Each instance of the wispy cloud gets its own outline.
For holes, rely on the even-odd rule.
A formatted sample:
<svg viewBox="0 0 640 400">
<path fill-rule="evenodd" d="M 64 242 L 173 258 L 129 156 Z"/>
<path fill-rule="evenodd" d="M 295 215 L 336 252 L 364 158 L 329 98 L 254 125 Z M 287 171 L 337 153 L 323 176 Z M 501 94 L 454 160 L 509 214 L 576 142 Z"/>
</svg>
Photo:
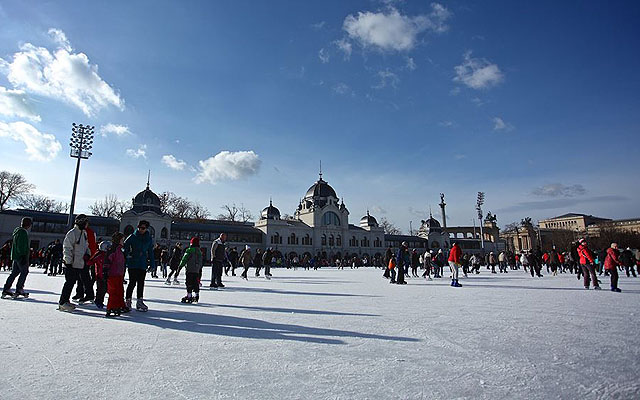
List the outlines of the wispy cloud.
<svg viewBox="0 0 640 400">
<path fill-rule="evenodd" d="M 485 89 L 496 85 L 503 81 L 504 77 L 498 66 L 483 58 L 473 58 L 470 51 L 464 54 L 462 64 L 455 67 L 454 68 L 456 75 L 453 80 L 474 89 Z"/>
<path fill-rule="evenodd" d="M 147 146 L 143 144 L 144 145 L 140 145 L 137 149 L 126 149 L 126 154 L 130 157 L 136 159 L 142 158 L 146 159 L 147 157 L 146 152 Z"/>
<path fill-rule="evenodd" d="M 320 21 L 316 23 L 310 25 L 312 29 L 317 30 L 321 30 L 326 25 L 326 21 Z"/>
<path fill-rule="evenodd" d="M 497 210 L 497 212 L 514 212 L 538 210 L 546 210 L 576 207 L 582 204 L 600 203 L 605 204 L 609 203 L 613 205 L 630 200 L 624 196 L 612 195 L 608 196 L 596 196 L 588 198 L 563 198 L 535 201 L 529 201 L 517 203 Z"/>
<path fill-rule="evenodd" d="M 353 90 L 346 84 L 342 82 L 338 83 L 332 87 L 332 90 L 336 93 L 342 95 L 349 95 L 353 96 L 355 94 Z"/>
<path fill-rule="evenodd" d="M 350 59 L 352 52 L 352 45 L 348 40 L 344 39 L 341 39 L 334 42 L 334 43 L 338 48 L 340 50 L 344 53 L 344 57 L 346 61 L 347 60 Z"/>
<path fill-rule="evenodd" d="M 4 87 L 0 86 L 0 114 L 10 117 L 27 118 L 35 122 L 41 121 L 40 117 L 34 110 L 34 108 L 26 94 L 23 90 L 17 90 L 7 89 Z"/>
<path fill-rule="evenodd" d="M 438 123 L 438 126 L 443 127 L 452 127 L 454 124 L 454 122 L 446 120 Z"/>
<path fill-rule="evenodd" d="M 376 76 L 380 79 L 378 83 L 372 87 L 376 89 L 381 89 L 387 87 L 397 88 L 400 81 L 400 79 L 397 74 L 388 70 L 378 71 Z"/>
<path fill-rule="evenodd" d="M 407 69 L 412 71 L 416 69 L 417 69 L 417 65 L 412 57 L 406 57 L 406 67 Z"/>
<path fill-rule="evenodd" d="M 328 63 L 330 60 L 330 56 L 328 52 L 328 51 L 323 48 L 321 48 L 318 53 L 318 56 L 322 63 Z"/>
<path fill-rule="evenodd" d="M 221 181 L 236 180 L 247 178 L 258 173 L 261 163 L 259 156 L 253 151 L 240 151 L 236 152 L 222 151 L 215 155 L 205 160 L 199 161 L 199 165 L 198 172 L 195 178 L 196 183 L 207 183 L 215 184 Z"/>
<path fill-rule="evenodd" d="M 115 135 L 119 137 L 129 136 L 133 134 L 128 127 L 129 126 L 110 123 L 101 126 L 99 130 L 101 136 L 106 137 L 110 135 Z"/>
<path fill-rule="evenodd" d="M 25 145 L 25 151 L 30 159 L 40 161 L 50 161 L 54 159 L 62 148 L 60 142 L 56 139 L 54 135 L 41 132 L 33 126 L 21 121 L 9 123 L 0 122 L 0 138 L 6 138 L 21 142 Z"/>
<path fill-rule="evenodd" d="M 584 195 L 587 191 L 582 184 L 567 185 L 569 186 L 559 183 L 553 183 L 551 184 L 547 184 L 533 189 L 532 194 L 543 197 L 574 197 Z"/>
<path fill-rule="evenodd" d="M 87 116 L 93 116 L 100 110 L 111 105 L 120 109 L 124 109 L 124 101 L 116 91 L 99 76 L 97 65 L 91 64 L 86 54 L 74 52 L 63 31 L 56 29 L 50 29 L 49 34 L 58 47 L 52 51 L 44 47 L 37 47 L 30 43 L 23 44 L 18 52 L 14 54 L 8 61 L 0 57 L 0 71 L 6 74 L 8 80 L 16 88 L 27 92 L 52 98 L 63 101 L 77 107 Z"/>
<path fill-rule="evenodd" d="M 496 131 L 510 131 L 514 129 L 513 125 L 509 123 L 504 121 L 502 118 L 498 117 L 494 117 L 492 120 L 494 125 L 493 130 Z"/>
</svg>

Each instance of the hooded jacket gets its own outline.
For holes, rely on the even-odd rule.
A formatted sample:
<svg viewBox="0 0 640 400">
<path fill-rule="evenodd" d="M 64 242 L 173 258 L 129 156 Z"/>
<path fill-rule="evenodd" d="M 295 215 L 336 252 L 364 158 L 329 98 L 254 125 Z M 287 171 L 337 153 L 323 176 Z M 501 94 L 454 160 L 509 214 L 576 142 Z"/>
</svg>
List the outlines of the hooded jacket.
<svg viewBox="0 0 640 400">
<path fill-rule="evenodd" d="M 199 273 L 203 266 L 203 259 L 202 252 L 199 246 L 189 246 L 185 251 L 181 261 L 179 267 L 180 268 L 186 265 L 186 273 Z"/>
<path fill-rule="evenodd" d="M 450 251 L 448 259 L 448 261 L 455 262 L 453 263 L 459 264 L 461 263 L 461 259 L 462 253 L 461 249 L 457 243 L 455 244 L 454 244 Z"/>
<path fill-rule="evenodd" d="M 127 269 L 128 268 L 147 270 L 148 262 L 152 269 L 156 269 L 156 264 L 153 249 L 153 241 L 149 232 L 147 230 L 143 235 L 137 230 L 126 239 L 123 246 Z"/>
<path fill-rule="evenodd" d="M 87 232 L 80 229 L 77 225 L 67 233 L 63 242 L 63 263 L 66 265 L 70 265 L 75 269 L 83 269 L 85 262 L 84 255 L 88 255 L 88 243 Z"/>
<path fill-rule="evenodd" d="M 577 250 L 580 260 L 580 265 L 592 264 L 594 261 L 594 256 L 592 252 L 591 252 L 585 243 L 579 245 Z"/>
<path fill-rule="evenodd" d="M 26 257 L 28 262 L 28 258 L 30 254 L 29 239 L 27 230 L 21 227 L 17 227 L 14 231 L 12 235 L 11 260 L 18 260 L 22 257 Z"/>
</svg>

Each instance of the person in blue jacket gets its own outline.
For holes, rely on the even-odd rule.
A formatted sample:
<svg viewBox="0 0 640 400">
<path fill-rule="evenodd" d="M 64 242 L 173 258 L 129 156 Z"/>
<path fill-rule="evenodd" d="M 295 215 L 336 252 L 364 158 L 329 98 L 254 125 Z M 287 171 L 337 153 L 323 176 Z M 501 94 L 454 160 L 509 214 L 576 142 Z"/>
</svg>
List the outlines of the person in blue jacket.
<svg viewBox="0 0 640 400">
<path fill-rule="evenodd" d="M 156 268 L 153 249 L 153 241 L 150 233 L 148 229 L 150 225 L 147 220 L 141 220 L 138 224 L 137 230 L 125 240 L 123 248 L 129 277 L 129 282 L 126 291 L 125 301 L 127 309 L 131 309 L 131 301 L 134 288 L 137 286 L 137 297 L 136 310 L 144 312 L 148 311 L 148 307 L 143 302 L 144 284 L 146 275 L 147 267 L 150 266 L 152 270 Z"/>
</svg>

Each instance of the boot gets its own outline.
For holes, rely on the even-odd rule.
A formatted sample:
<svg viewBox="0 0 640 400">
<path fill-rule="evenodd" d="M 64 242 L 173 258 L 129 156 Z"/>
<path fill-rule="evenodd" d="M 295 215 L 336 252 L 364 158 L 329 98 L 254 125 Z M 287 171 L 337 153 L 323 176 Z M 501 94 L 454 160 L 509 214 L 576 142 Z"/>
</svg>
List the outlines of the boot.
<svg viewBox="0 0 640 400">
<path fill-rule="evenodd" d="M 171 285 L 171 280 L 169 277 L 167 280 L 166 278 L 165 285 Z"/>
<path fill-rule="evenodd" d="M 190 292 L 189 294 L 181 299 L 181 302 L 184 303 L 192 303 L 192 298 Z"/>
<path fill-rule="evenodd" d="M 198 303 L 199 301 L 199 295 L 200 294 L 196 293 L 193 298 L 192 302 L 194 303 Z"/>
<path fill-rule="evenodd" d="M 148 308 L 144 303 L 142 298 L 138 298 L 140 299 L 137 299 L 136 308 L 137 311 L 143 312 L 147 312 L 148 310 Z"/>
<path fill-rule="evenodd" d="M 65 303 L 60 305 L 59 305 L 58 309 L 59 311 L 70 312 L 74 310 L 75 310 L 75 305 L 72 304 L 68 302 Z"/>
<path fill-rule="evenodd" d="M 132 304 L 132 300 L 131 298 L 127 298 L 126 300 L 125 298 L 125 308 L 129 310 L 131 309 Z"/>
<path fill-rule="evenodd" d="M 459 280 L 454 280 L 454 282 L 452 286 L 457 287 L 462 287 L 462 285 L 457 281 Z"/>
</svg>

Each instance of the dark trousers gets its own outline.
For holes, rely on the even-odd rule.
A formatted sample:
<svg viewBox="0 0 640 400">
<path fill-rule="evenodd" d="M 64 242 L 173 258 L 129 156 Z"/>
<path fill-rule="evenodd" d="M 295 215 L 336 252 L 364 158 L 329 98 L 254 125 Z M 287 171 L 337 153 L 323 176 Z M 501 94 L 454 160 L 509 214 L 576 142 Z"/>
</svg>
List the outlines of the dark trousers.
<svg viewBox="0 0 640 400">
<path fill-rule="evenodd" d="M 627 277 L 630 277 L 630 273 L 635 277 L 636 277 L 636 273 L 633 265 L 626 265 L 624 266 Z"/>
<path fill-rule="evenodd" d="M 590 285 L 590 280 L 592 280 L 594 288 L 595 287 L 599 287 L 598 282 L 596 274 L 594 265 L 592 264 L 587 264 L 581 266 L 584 277 L 584 280 L 583 280 L 585 288 L 588 288 Z"/>
<path fill-rule="evenodd" d="M 98 304 L 104 304 L 104 299 L 107 292 L 107 279 L 103 279 L 99 278 L 96 281 L 96 288 L 95 303 Z"/>
<path fill-rule="evenodd" d="M 619 279 L 618 271 L 616 267 L 612 268 L 614 269 L 608 270 L 611 276 L 611 288 L 617 288 L 618 286 L 618 277 Z"/>
<path fill-rule="evenodd" d="M 142 269 L 129 268 L 128 271 L 129 276 L 129 280 L 128 285 L 126 291 L 126 299 L 132 299 L 133 290 L 137 287 L 137 299 L 143 299 L 145 276 L 146 278 L 146 270 Z"/>
<path fill-rule="evenodd" d="M 200 274 L 197 272 L 186 272 L 186 284 L 187 292 L 190 293 L 195 292 L 196 294 L 199 293 L 199 280 Z"/>
<path fill-rule="evenodd" d="M 243 266 L 243 271 L 241 275 L 242 277 L 247 278 L 247 274 L 249 269 L 251 266 L 251 264 L 248 264 Z"/>
<path fill-rule="evenodd" d="M 66 267 L 65 270 L 65 283 L 64 283 L 59 301 L 60 306 L 61 305 L 69 302 L 69 299 L 74 286 L 80 277 L 82 270 L 71 267 Z"/>
<path fill-rule="evenodd" d="M 396 275 L 395 268 L 393 269 L 388 269 L 389 272 L 391 277 L 391 282 L 394 283 L 396 282 Z"/>
<path fill-rule="evenodd" d="M 271 265 L 270 263 L 266 263 L 265 265 L 264 263 L 264 272 L 265 276 L 269 276 L 271 275 L 270 272 Z"/>
<path fill-rule="evenodd" d="M 94 299 L 93 280 L 90 273 L 91 268 L 89 266 L 85 265 L 83 269 L 81 270 L 76 282 L 77 283 L 76 290 L 76 297 L 79 298 Z"/>
<path fill-rule="evenodd" d="M 222 285 L 222 281 L 223 263 L 222 261 L 214 260 L 213 262 L 212 271 L 211 286 L 218 286 Z"/>
<path fill-rule="evenodd" d="M 12 267 L 12 271 L 8 277 L 4 286 L 4 291 L 9 291 L 11 288 L 16 277 L 19 277 L 16 285 L 16 291 L 21 292 L 23 291 L 26 278 L 29 272 L 29 263 L 20 264 L 18 260 L 13 260 Z"/>
<path fill-rule="evenodd" d="M 404 277 L 405 273 L 404 267 L 400 267 L 396 269 L 398 269 L 398 273 L 396 281 L 398 282 L 396 283 L 404 283 L 405 281 Z"/>
</svg>

